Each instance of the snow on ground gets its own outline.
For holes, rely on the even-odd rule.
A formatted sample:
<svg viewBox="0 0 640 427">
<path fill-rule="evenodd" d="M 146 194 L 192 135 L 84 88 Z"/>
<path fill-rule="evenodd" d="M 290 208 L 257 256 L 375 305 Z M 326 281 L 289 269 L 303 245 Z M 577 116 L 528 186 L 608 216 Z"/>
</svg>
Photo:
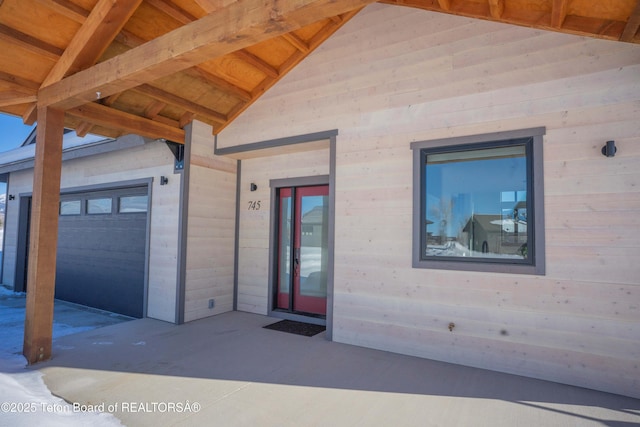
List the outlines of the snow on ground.
<svg viewBox="0 0 640 427">
<path fill-rule="evenodd" d="M 119 420 L 110 414 L 104 413 L 82 412 L 62 399 L 52 395 L 42 380 L 42 374 L 36 370 L 26 369 L 26 361 L 21 354 L 23 337 L 25 312 L 23 308 L 0 304 L 0 427 L 13 427 L 41 425 L 55 427 L 81 427 L 88 426 L 105 427 L 122 426 Z M 54 322 L 53 334 L 54 340 L 59 337 L 92 329 L 91 327 L 72 327 Z M 24 298 L 23 294 L 14 293 L 0 286 L 0 299 L 13 299 Z"/>
</svg>

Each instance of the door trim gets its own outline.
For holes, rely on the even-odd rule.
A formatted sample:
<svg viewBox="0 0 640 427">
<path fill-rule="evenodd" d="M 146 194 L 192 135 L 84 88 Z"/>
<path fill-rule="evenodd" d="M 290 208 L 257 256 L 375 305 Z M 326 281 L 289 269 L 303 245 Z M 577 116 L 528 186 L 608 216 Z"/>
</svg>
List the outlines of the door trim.
<svg viewBox="0 0 640 427">
<path fill-rule="evenodd" d="M 334 239 L 334 213 L 331 181 L 329 175 L 311 176 L 270 180 L 271 193 L 270 198 L 271 213 L 270 218 L 269 253 L 268 316 L 273 317 L 327 326 L 327 332 L 330 333 L 329 328 L 331 324 L 333 297 Z M 292 187 L 314 186 L 325 185 L 329 186 L 329 208 L 327 248 L 328 252 L 327 269 L 327 310 L 325 319 L 274 310 L 277 285 L 277 266 L 278 260 L 276 255 L 278 243 L 277 222 L 278 216 L 274 209 L 278 206 L 277 193 L 279 188 Z"/>
</svg>

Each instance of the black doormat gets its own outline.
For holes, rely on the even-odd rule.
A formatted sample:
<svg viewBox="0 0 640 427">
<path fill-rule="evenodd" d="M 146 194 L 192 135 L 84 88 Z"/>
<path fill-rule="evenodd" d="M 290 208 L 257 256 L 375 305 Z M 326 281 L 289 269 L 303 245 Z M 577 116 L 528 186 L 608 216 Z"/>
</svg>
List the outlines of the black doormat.
<svg viewBox="0 0 640 427">
<path fill-rule="evenodd" d="M 325 331 L 326 327 L 325 326 L 317 325 L 294 321 L 288 320 L 283 320 L 278 322 L 264 326 L 264 328 L 279 331 L 300 335 L 311 337 L 321 332 Z"/>
</svg>

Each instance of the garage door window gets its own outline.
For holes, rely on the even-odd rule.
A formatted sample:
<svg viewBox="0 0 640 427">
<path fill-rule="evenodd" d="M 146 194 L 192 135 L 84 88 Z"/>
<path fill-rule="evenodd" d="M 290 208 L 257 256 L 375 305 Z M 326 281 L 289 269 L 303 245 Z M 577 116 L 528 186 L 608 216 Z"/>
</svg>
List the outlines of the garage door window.
<svg viewBox="0 0 640 427">
<path fill-rule="evenodd" d="M 100 198 L 98 199 L 91 199 L 87 200 L 87 214 L 110 214 L 112 211 L 112 198 Z"/>
<path fill-rule="evenodd" d="M 148 195 L 139 195 L 137 196 L 126 196 L 120 197 L 119 202 L 119 213 L 140 213 L 147 212 L 148 206 Z"/>
<path fill-rule="evenodd" d="M 73 215 L 81 215 L 81 200 L 70 200 L 68 201 L 60 201 L 60 216 Z"/>
</svg>

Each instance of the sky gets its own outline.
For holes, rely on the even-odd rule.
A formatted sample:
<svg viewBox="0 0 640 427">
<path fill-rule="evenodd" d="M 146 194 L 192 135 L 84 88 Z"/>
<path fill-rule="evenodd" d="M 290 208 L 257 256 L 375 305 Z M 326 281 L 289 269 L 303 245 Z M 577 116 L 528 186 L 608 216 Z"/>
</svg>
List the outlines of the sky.
<svg viewBox="0 0 640 427">
<path fill-rule="evenodd" d="M 25 126 L 22 121 L 22 118 L 8 115 L 0 113 L 0 152 L 7 151 L 19 147 L 32 130 L 34 126 Z"/>
</svg>

